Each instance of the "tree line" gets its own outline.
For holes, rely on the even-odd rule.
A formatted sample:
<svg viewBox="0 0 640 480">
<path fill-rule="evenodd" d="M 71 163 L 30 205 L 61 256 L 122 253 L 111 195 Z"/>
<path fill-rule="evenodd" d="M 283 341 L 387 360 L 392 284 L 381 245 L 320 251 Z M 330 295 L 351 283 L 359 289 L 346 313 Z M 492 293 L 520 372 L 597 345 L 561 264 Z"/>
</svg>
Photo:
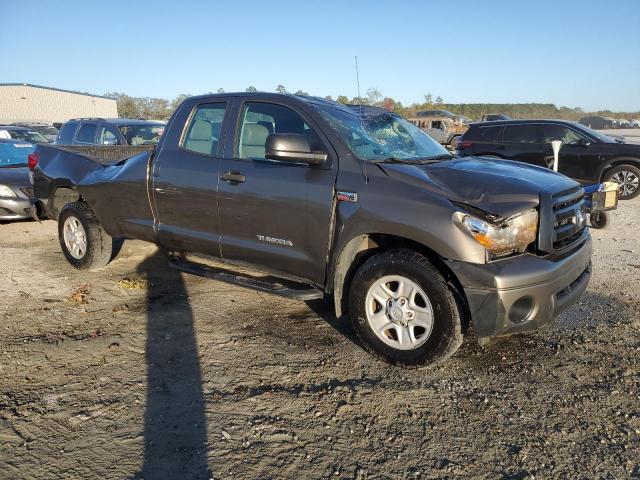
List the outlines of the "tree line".
<svg viewBox="0 0 640 480">
<path fill-rule="evenodd" d="M 420 111 L 439 109 L 445 110 L 477 120 L 487 113 L 500 113 L 508 115 L 515 119 L 526 118 L 530 119 L 543 118 L 552 118 L 572 120 L 577 120 L 588 115 L 600 115 L 609 117 L 631 119 L 640 117 L 640 112 L 616 112 L 608 110 L 593 112 L 586 112 L 580 107 L 571 108 L 564 106 L 558 107 L 554 104 L 534 103 L 461 103 L 457 104 L 445 102 L 443 98 L 439 96 L 434 97 L 431 93 L 424 94 L 424 101 L 416 102 L 406 106 L 390 97 L 384 96 L 378 88 L 372 87 L 367 90 L 365 96 L 357 96 L 350 98 L 344 95 L 339 95 L 334 99 L 331 95 L 323 98 L 343 104 L 362 104 L 382 107 L 406 117 L 411 117 Z M 168 119 L 173 112 L 183 100 L 192 95 L 188 94 L 181 94 L 171 100 L 148 97 L 132 97 L 122 92 L 107 92 L 105 96 L 117 100 L 118 116 L 125 118 L 140 118 L 162 120 Z M 292 93 L 296 95 L 309 96 L 307 92 L 300 90 L 290 92 L 281 84 L 276 86 L 275 91 L 279 93 Z M 250 86 L 244 90 L 250 92 L 258 91 L 256 87 Z M 206 93 L 226 93 L 221 87 L 215 92 Z"/>
</svg>

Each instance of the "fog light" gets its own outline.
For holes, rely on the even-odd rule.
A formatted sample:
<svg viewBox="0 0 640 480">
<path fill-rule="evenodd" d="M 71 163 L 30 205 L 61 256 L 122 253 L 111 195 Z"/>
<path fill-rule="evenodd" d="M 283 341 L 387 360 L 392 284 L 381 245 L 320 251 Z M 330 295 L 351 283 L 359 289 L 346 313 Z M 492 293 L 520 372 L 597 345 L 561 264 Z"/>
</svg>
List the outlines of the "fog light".
<svg viewBox="0 0 640 480">
<path fill-rule="evenodd" d="M 517 300 L 511 307 L 509 313 L 509 320 L 513 323 L 521 323 L 529 319 L 533 312 L 534 307 L 534 303 L 533 298 L 529 296 L 525 296 Z"/>
</svg>

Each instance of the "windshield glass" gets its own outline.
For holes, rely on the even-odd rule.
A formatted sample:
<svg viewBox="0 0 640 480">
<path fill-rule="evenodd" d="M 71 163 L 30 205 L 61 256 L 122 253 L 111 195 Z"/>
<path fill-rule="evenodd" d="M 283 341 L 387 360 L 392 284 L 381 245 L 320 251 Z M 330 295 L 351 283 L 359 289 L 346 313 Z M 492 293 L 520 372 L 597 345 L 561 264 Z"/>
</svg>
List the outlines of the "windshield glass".
<svg viewBox="0 0 640 480">
<path fill-rule="evenodd" d="M 391 159 L 406 160 L 418 160 L 431 157 L 450 156 L 446 149 L 418 128 L 405 119 L 395 114 L 381 110 L 368 108 L 358 116 L 356 108 L 353 112 L 327 106 L 316 106 L 320 113 L 358 158 L 371 161 Z"/>
<path fill-rule="evenodd" d="M 31 143 L 48 143 L 51 141 L 39 133 L 35 131 L 27 130 L 11 129 L 7 129 L 9 136 L 13 139 L 25 141 Z"/>
<path fill-rule="evenodd" d="M 152 145 L 157 144 L 164 130 L 164 125 L 148 125 L 143 124 L 139 125 L 124 125 L 118 126 L 119 129 L 129 145 Z"/>
<path fill-rule="evenodd" d="M 35 149 L 35 145 L 29 143 L 15 142 L 0 142 L 0 168 L 4 167 L 27 166 L 28 154 L 31 153 Z"/>
<path fill-rule="evenodd" d="M 50 135 L 54 136 L 58 134 L 58 130 L 52 126 L 42 125 L 34 125 L 27 127 L 32 130 L 37 132 L 43 135 Z"/>
<path fill-rule="evenodd" d="M 606 143 L 618 143 L 615 138 L 604 134 L 592 129 L 579 123 L 573 122 L 573 125 L 577 128 L 587 133 L 601 142 Z"/>
</svg>

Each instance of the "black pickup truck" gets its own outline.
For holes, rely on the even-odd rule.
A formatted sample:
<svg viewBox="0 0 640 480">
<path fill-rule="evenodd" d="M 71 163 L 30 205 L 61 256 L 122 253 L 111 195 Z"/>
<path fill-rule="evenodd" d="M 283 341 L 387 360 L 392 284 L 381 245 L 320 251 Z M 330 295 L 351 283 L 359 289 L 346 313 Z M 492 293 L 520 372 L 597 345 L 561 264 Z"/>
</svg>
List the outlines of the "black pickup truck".
<svg viewBox="0 0 640 480">
<path fill-rule="evenodd" d="M 106 265 L 113 257 L 120 239 L 133 238 L 153 242 L 170 252 L 170 265 L 179 270 L 303 300 L 332 296 L 338 318 L 347 312 L 365 349 L 391 363 L 410 366 L 423 365 L 445 359 L 458 349 L 470 324 L 483 344 L 491 337 L 530 330 L 548 322 L 581 297 L 591 276 L 591 238 L 585 224 L 582 187 L 575 181 L 547 169 L 508 161 L 455 157 L 404 118 L 381 109 L 352 109 L 323 99 L 263 93 L 240 93 L 192 97 L 184 101 L 172 116 L 157 146 L 117 147 L 38 146 L 28 162 L 33 171 L 35 194 L 58 224 L 61 249 L 74 267 L 86 270 Z M 269 277 L 235 275 L 211 265 L 211 259 L 268 273 Z"/>
</svg>

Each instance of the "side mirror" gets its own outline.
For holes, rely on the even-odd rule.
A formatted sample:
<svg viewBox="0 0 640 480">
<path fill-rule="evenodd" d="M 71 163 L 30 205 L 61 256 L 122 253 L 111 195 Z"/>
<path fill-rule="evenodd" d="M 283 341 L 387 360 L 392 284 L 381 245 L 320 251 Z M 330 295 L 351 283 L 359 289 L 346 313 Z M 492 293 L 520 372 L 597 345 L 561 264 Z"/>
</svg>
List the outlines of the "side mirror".
<svg viewBox="0 0 640 480">
<path fill-rule="evenodd" d="M 303 135 L 290 133 L 285 133 L 281 134 L 270 134 L 267 138 L 265 146 L 265 158 L 279 161 L 303 163 L 311 165 L 319 165 L 326 161 L 328 157 L 327 153 L 323 151 L 312 151 L 307 140 Z"/>
<path fill-rule="evenodd" d="M 583 147 L 587 147 L 591 145 L 591 141 L 588 140 L 584 138 L 579 138 L 581 139 L 578 139 L 576 144 Z"/>
</svg>

